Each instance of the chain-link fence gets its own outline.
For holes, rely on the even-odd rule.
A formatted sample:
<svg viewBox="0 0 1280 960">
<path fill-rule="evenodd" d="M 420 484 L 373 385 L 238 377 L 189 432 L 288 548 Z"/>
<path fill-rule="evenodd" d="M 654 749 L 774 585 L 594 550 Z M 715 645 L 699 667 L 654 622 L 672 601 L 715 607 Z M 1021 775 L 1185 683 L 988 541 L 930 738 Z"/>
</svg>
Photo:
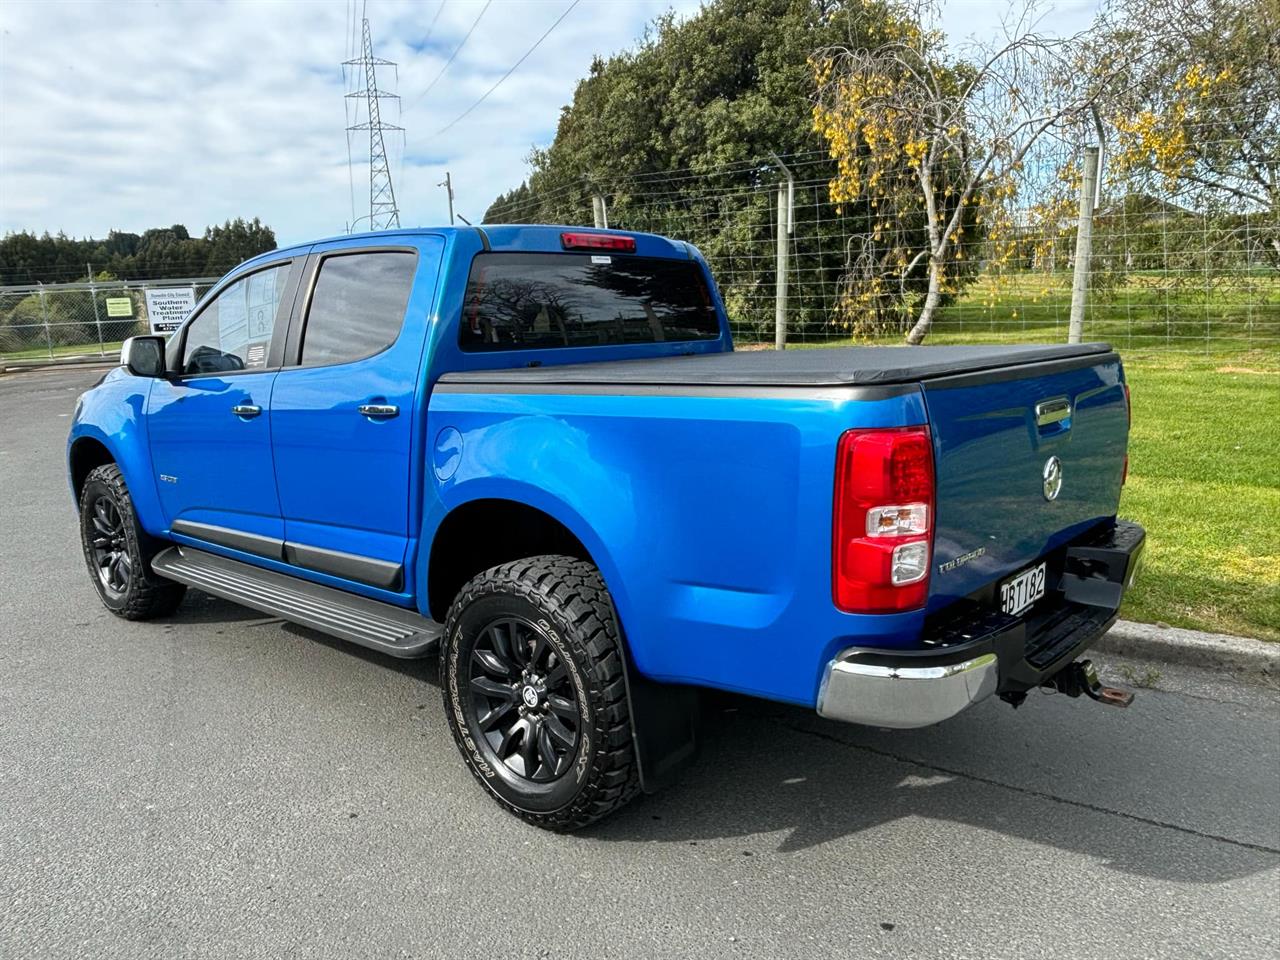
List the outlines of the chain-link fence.
<svg viewBox="0 0 1280 960">
<path fill-rule="evenodd" d="M 152 281 L 103 281 L 68 284 L 32 285 L 0 287 L 0 359 L 11 361 L 52 359 L 61 357 L 118 355 L 121 342 L 128 337 L 149 332 L 151 328 L 147 310 L 146 291 L 172 288 L 193 289 L 198 300 L 218 279 L 206 277 Z"/>
</svg>

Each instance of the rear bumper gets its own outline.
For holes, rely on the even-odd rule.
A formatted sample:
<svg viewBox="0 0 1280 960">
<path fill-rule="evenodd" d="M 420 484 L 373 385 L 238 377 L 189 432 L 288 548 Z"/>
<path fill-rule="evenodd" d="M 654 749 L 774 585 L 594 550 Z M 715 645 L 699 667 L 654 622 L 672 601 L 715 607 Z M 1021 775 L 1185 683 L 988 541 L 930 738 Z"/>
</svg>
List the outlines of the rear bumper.
<svg viewBox="0 0 1280 960">
<path fill-rule="evenodd" d="M 1139 525 L 1121 521 L 1111 528 L 1092 532 L 1066 547 L 1056 573 L 1056 587 L 1028 614 L 1017 618 L 965 600 L 928 625 L 920 648 L 908 650 L 853 648 L 842 651 L 827 665 L 819 691 L 818 713 L 831 719 L 892 728 L 913 728 L 937 723 L 996 693 L 1019 693 L 1040 686 L 1095 642 L 1115 621 L 1124 591 L 1134 582 L 1145 541 L 1145 533 Z"/>
</svg>

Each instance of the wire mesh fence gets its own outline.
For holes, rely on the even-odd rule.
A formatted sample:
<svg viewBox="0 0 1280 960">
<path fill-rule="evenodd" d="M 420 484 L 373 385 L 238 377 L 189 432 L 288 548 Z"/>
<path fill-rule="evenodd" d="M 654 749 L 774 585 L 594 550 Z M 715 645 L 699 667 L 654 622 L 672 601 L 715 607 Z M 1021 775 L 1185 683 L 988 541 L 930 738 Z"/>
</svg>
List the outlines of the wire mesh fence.
<svg viewBox="0 0 1280 960">
<path fill-rule="evenodd" d="M 103 281 L 68 284 L 42 284 L 0 287 L 0 358 L 9 361 L 38 360 L 81 355 L 110 357 L 118 354 L 121 342 L 128 337 L 149 332 L 151 328 L 146 295 L 147 291 L 176 288 L 193 288 L 197 299 L 216 282 L 216 277 L 148 281 Z"/>
<path fill-rule="evenodd" d="M 1172 170 L 1144 165 L 1114 142 L 1104 158 L 1097 199 L 1092 211 L 1092 252 L 1084 266 L 1084 339 L 1106 340 L 1121 348 L 1213 352 L 1280 348 L 1280 196 L 1242 197 L 1229 177 L 1207 186 L 1190 166 Z M 1066 341 L 1071 310 L 1083 151 L 1094 131 L 1081 129 L 1044 137 L 1011 181 L 977 195 L 945 266 L 943 305 L 929 341 Z M 789 342 L 899 341 L 917 313 L 924 293 L 925 271 L 911 244 L 889 234 L 905 220 L 921 216 L 917 199 L 875 208 L 875 200 L 837 205 L 828 198 L 836 164 L 822 150 L 780 158 L 795 175 L 792 233 L 786 238 L 790 283 L 786 312 Z M 778 190 L 784 184 L 777 162 L 764 160 L 716 168 L 611 178 L 597 188 L 607 197 L 609 226 L 660 233 L 698 244 L 713 269 L 739 343 L 774 341 Z M 591 193 L 580 184 L 569 184 L 497 210 L 504 221 L 592 223 Z M 1264 159 L 1261 177 L 1280 184 L 1280 157 Z"/>
<path fill-rule="evenodd" d="M 919 253 L 924 230 L 919 196 L 879 194 L 837 205 L 829 197 L 837 166 L 824 149 L 773 158 L 595 179 L 591 187 L 578 177 L 507 203 L 489 214 L 504 221 L 591 225 L 593 195 L 604 194 L 611 226 L 666 235 L 696 243 L 710 262 L 739 344 L 774 340 L 780 159 L 795 177 L 791 229 L 785 244 L 790 281 L 785 313 L 789 343 L 899 342 L 919 311 L 926 275 Z M 1213 353 L 1280 349 L 1280 156 L 1255 154 L 1227 171 L 1197 167 L 1186 147 L 1172 149 L 1114 125 L 1105 131 L 1099 192 L 1091 210 L 1092 246 L 1085 269 L 1083 338 L 1109 341 L 1121 348 Z M 1072 300 L 1084 151 L 1098 133 L 1091 127 L 1056 131 L 1042 138 L 1011 179 L 977 192 L 944 265 L 943 301 L 929 341 L 1066 341 Z M 0 287 L 0 358 L 38 358 L 77 353 L 111 355 L 125 337 L 148 330 L 146 289 L 189 285 L 201 296 L 214 279 L 213 278 Z M 1221 142 L 1200 154 L 1226 158 L 1240 152 L 1235 143 Z M 943 185 L 937 197 L 945 207 L 950 197 Z"/>
</svg>

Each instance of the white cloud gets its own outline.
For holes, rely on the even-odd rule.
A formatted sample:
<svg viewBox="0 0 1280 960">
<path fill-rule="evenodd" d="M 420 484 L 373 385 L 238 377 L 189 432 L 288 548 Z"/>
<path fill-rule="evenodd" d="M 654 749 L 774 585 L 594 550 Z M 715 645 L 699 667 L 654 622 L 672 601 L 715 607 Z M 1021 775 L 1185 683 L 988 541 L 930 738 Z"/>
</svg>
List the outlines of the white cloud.
<svg viewBox="0 0 1280 960">
<path fill-rule="evenodd" d="M 193 231 L 235 216 L 260 216 L 285 244 L 340 233 L 352 216 L 340 61 L 348 57 L 350 4 L 345 0 L 274 2 L 105 3 L 7 0 L 0 11 L 0 230 L 64 231 L 80 237 L 182 222 Z M 670 7 L 683 15 L 698 8 L 698 0 L 583 0 L 527 61 L 477 110 L 442 136 L 436 133 L 483 94 L 564 10 L 570 0 L 493 0 L 470 39 L 429 94 L 422 96 L 480 12 L 485 0 L 447 0 L 429 40 L 438 0 L 367 0 L 376 54 L 399 63 L 399 81 L 380 73 L 379 84 L 402 94 L 404 140 L 394 133 L 387 144 L 404 225 L 445 222 L 445 192 L 436 186 L 448 168 L 454 176 L 457 210 L 475 221 L 495 195 L 520 183 L 530 146 L 550 142 L 560 111 L 593 58 L 633 46 L 647 22 Z M 954 0 L 947 8 L 948 29 L 991 30 L 1003 2 Z M 367 213 L 367 138 L 354 139 L 356 215 Z M 1092 10 L 1093 0 L 1062 0 L 1063 11 Z M 398 120 L 390 104 L 386 119 Z"/>
</svg>

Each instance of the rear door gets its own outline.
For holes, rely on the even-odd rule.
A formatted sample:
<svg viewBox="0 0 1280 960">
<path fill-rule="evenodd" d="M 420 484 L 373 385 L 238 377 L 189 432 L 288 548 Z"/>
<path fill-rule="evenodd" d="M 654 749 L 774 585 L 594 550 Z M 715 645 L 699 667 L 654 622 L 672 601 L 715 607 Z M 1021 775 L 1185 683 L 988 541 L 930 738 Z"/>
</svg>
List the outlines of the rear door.
<svg viewBox="0 0 1280 960">
<path fill-rule="evenodd" d="M 1128 412 L 1119 357 L 1113 354 L 1082 360 L 1055 361 L 928 381 L 924 385 L 936 461 L 937 503 L 930 610 L 990 586 L 998 604 L 1000 583 L 1029 567 L 1040 557 L 1117 512 L 1127 443 Z M 1040 586 L 1031 576 L 1011 587 L 1031 597 Z"/>
<path fill-rule="evenodd" d="M 286 560 L 302 568 L 383 591 L 407 593 L 405 562 L 410 536 L 410 490 L 416 395 L 443 241 L 423 236 L 410 245 L 369 247 L 368 241 L 341 241 L 314 247 L 298 311 L 291 326 L 286 352 L 291 364 L 282 369 L 273 388 L 271 418 L 276 478 L 284 522 Z"/>
</svg>

